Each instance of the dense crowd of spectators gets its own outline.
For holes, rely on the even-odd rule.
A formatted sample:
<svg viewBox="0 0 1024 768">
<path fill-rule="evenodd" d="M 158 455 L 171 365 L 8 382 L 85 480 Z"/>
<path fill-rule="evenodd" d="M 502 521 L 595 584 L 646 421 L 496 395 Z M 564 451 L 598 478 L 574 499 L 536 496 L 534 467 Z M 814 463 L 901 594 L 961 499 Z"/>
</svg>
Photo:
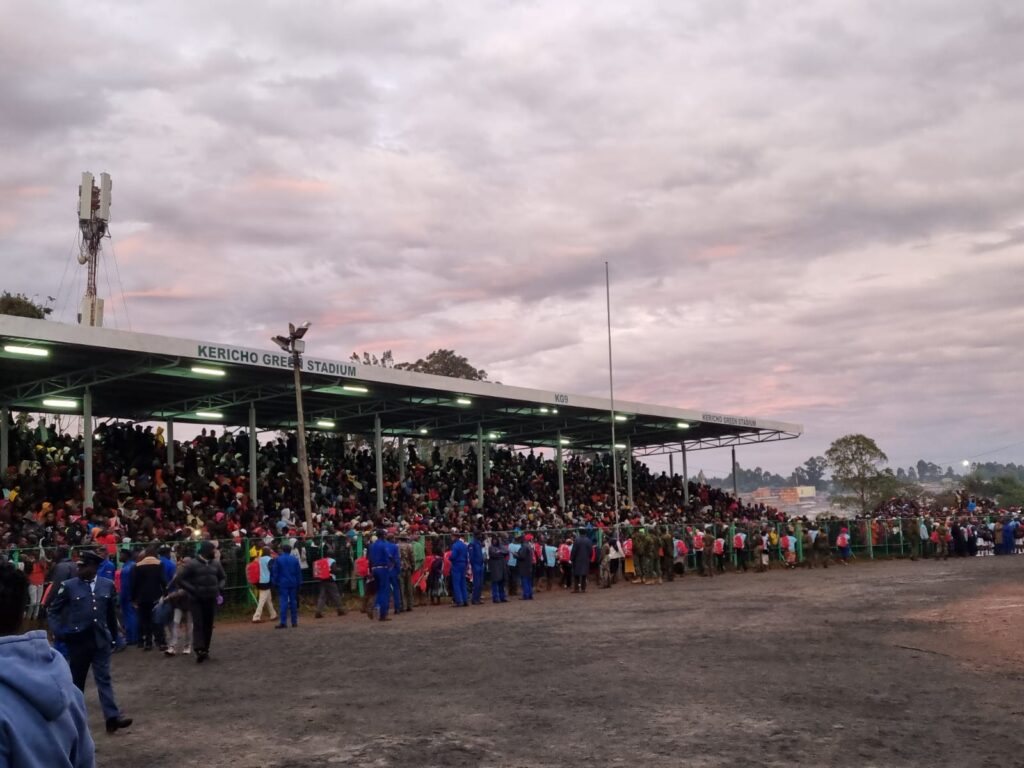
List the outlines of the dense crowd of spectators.
<svg viewBox="0 0 1024 768">
<path fill-rule="evenodd" d="M 96 541 L 113 554 L 119 543 L 177 542 L 195 539 L 263 538 L 301 535 L 304 517 L 294 434 L 283 434 L 258 446 L 256 497 L 250 496 L 248 435 L 244 431 L 204 430 L 194 439 L 175 443 L 171 467 L 163 428 L 116 422 L 103 423 L 96 427 L 94 445 L 94 491 L 91 499 L 83 499 L 83 438 L 55 429 L 43 419 L 33 425 L 24 415 L 10 425 L 10 466 L 0 469 L 0 549 L 74 547 Z M 615 510 L 611 458 L 608 454 L 571 455 L 564 466 L 565 508 L 560 505 L 556 461 L 533 452 L 490 448 L 482 492 L 477 486 L 477 457 L 474 450 L 415 441 L 386 446 L 383 458 L 384 508 L 377 510 L 374 454 L 367 446 L 334 434 L 317 432 L 309 438 L 314 527 L 316 534 L 362 533 L 393 525 L 424 534 L 526 530 L 609 529 L 618 523 L 649 526 L 737 523 L 785 524 L 788 516 L 764 504 L 748 505 L 722 490 L 691 481 L 686 496 L 681 477 L 653 472 L 640 461 L 633 461 L 633 506 L 625 503 L 625 466 L 620 467 L 619 510 Z M 891 499 L 878 512 L 884 518 L 903 518 L 942 513 L 923 509 L 915 500 Z M 965 498 L 957 511 L 974 516 L 1001 511 Z M 405 462 L 399 460 L 398 450 L 406 451 Z"/>
<path fill-rule="evenodd" d="M 173 467 L 168 464 L 164 429 L 112 422 L 97 426 L 94 445 L 94 492 L 91 500 L 83 499 L 83 438 L 56 431 L 43 420 L 34 426 L 23 420 L 12 424 L 9 465 L 0 476 L 0 534 L 4 547 L 79 546 L 97 526 L 105 536 L 142 542 L 288 533 L 303 528 L 303 509 L 294 435 L 282 435 L 258 447 L 256 499 L 250 496 L 248 435 L 244 432 L 204 430 L 193 440 L 175 443 Z M 417 442 L 387 446 L 383 457 L 385 506 L 377 510 L 375 464 L 371 449 L 327 433 L 314 433 L 309 442 L 315 530 L 363 530 L 400 521 L 423 532 L 560 528 L 610 526 L 621 521 L 656 523 L 694 519 L 785 518 L 765 505 L 744 506 L 719 489 L 689 482 L 690 504 L 685 505 L 682 478 L 652 473 L 641 461 L 633 464 L 634 506 L 625 504 L 625 466 L 620 468 L 620 512 L 614 509 L 612 471 L 609 455 L 571 456 L 564 465 L 565 509 L 559 505 L 557 466 L 551 458 L 500 448 L 490 451 L 482 495 L 477 485 L 477 457 L 472 447 L 462 455 L 443 455 L 441 446 L 427 446 L 430 455 L 420 456 Z M 407 450 L 404 477 L 399 477 L 399 450 Z"/>
</svg>

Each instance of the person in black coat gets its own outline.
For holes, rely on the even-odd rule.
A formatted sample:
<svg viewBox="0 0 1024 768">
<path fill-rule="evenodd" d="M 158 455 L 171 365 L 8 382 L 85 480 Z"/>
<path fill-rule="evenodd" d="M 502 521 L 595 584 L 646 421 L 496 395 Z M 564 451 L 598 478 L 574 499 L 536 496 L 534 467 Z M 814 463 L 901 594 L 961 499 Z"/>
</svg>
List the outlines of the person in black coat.
<svg viewBox="0 0 1024 768">
<path fill-rule="evenodd" d="M 226 574 L 220 562 L 215 556 L 216 548 L 212 541 L 205 540 L 200 545 L 198 555 L 184 566 L 177 576 L 177 584 L 188 594 L 193 626 L 193 641 L 192 646 L 198 664 L 208 659 L 213 630 L 215 610 L 218 598 L 226 582 Z"/>
<path fill-rule="evenodd" d="M 574 593 L 585 592 L 593 553 L 593 543 L 588 536 L 582 534 L 577 536 L 573 544 L 570 555 L 574 579 Z"/>
<path fill-rule="evenodd" d="M 147 549 L 144 557 L 135 564 L 132 582 L 132 602 L 138 612 L 140 631 L 139 644 L 147 651 L 153 650 L 154 638 L 162 651 L 166 650 L 163 626 L 153 622 L 152 616 L 154 607 L 163 596 L 166 590 L 167 583 L 164 566 L 158 556 L 158 545 L 150 545 Z"/>
<path fill-rule="evenodd" d="M 505 588 L 508 570 L 508 548 L 503 537 L 492 540 L 488 548 L 488 567 L 491 584 L 492 598 L 492 603 L 507 602 L 506 592 Z"/>
</svg>

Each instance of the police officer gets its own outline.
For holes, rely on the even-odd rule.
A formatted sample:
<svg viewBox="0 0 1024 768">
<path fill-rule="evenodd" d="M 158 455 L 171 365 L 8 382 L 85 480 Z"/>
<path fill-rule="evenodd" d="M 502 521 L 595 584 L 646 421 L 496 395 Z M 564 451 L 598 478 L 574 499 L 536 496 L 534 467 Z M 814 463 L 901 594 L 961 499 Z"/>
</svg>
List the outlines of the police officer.
<svg viewBox="0 0 1024 768">
<path fill-rule="evenodd" d="M 55 638 L 66 643 L 69 651 L 69 661 L 74 683 L 83 692 L 88 671 L 91 666 L 105 720 L 108 734 L 132 725 L 132 720 L 122 716 L 114 697 L 110 674 L 111 656 L 117 635 L 116 596 L 113 581 L 95 575 L 104 558 L 90 550 L 83 554 L 77 576 L 65 580 L 48 604 L 47 613 L 50 626 Z"/>
</svg>

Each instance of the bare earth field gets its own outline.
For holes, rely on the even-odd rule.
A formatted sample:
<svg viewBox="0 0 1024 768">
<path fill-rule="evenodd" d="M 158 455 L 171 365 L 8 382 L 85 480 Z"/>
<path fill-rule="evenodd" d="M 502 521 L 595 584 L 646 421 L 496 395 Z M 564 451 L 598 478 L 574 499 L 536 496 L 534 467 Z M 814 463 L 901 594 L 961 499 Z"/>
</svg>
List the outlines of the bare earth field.
<svg viewBox="0 0 1024 768">
<path fill-rule="evenodd" d="M 187 656 L 169 659 L 132 650 L 115 656 L 114 683 L 121 705 L 136 722 L 129 732 L 105 735 L 91 679 L 86 694 L 102 768 L 149 766 L 313 767 L 318 766 L 1011 766 L 1024 765 L 1024 556 L 935 562 L 870 562 L 812 572 L 780 572 L 702 579 L 692 576 L 662 586 L 618 586 L 581 595 L 541 592 L 532 603 L 418 609 L 382 625 L 357 614 L 315 620 L 305 611 L 298 629 L 274 630 L 270 624 L 221 624 L 215 633 L 211 660 L 200 666 Z"/>
</svg>

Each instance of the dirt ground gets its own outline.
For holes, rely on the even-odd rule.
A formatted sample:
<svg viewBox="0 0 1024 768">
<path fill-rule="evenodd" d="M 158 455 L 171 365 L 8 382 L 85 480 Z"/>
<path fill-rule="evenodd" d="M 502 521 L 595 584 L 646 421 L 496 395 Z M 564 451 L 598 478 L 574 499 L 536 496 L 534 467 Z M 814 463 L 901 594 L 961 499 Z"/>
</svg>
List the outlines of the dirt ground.
<svg viewBox="0 0 1024 768">
<path fill-rule="evenodd" d="M 115 656 L 114 683 L 122 708 L 136 720 L 130 731 L 106 736 L 91 681 L 86 694 L 102 768 L 149 766 L 471 766 L 1024 766 L 1024 643 L 1024 557 L 993 557 L 943 562 L 876 561 L 812 572 L 731 575 L 709 580 L 690 576 L 662 586 L 621 585 L 580 595 L 541 592 L 532 603 L 418 609 L 382 625 L 357 614 L 316 620 L 304 613 L 296 630 L 234 622 L 217 627 L 211 661 L 201 666 L 185 656 L 169 659 L 132 650 Z"/>
</svg>

